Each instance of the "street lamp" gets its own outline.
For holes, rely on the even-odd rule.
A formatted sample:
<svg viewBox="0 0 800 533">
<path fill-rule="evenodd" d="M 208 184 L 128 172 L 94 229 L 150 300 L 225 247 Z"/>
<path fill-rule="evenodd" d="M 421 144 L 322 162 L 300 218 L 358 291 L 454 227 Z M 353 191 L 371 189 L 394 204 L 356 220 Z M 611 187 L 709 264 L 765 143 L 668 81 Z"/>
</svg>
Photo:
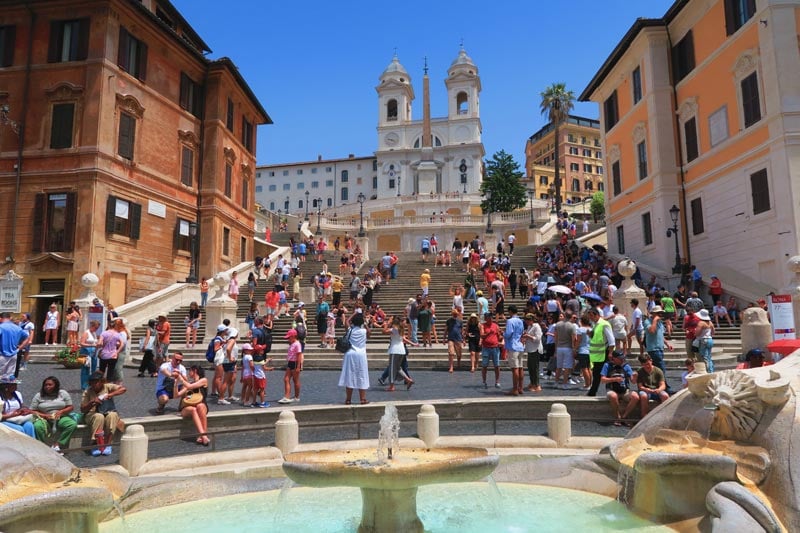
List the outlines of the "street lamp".
<svg viewBox="0 0 800 533">
<path fill-rule="evenodd" d="M 485 190 L 485 194 L 487 201 L 488 212 L 487 213 L 487 225 L 486 234 L 493 234 L 493 229 L 491 225 L 492 205 L 491 199 L 492 193 L 490 189 Z"/>
<path fill-rule="evenodd" d="M 551 208 L 550 213 L 552 214 L 556 212 L 555 203 L 555 189 L 551 185 L 547 190 L 548 197 L 550 200 Z"/>
<path fill-rule="evenodd" d="M 190 283 L 194 284 L 197 283 L 196 246 L 198 226 L 196 222 L 189 222 L 190 253 L 190 270 L 189 275 L 186 279 L 186 283 Z"/>
<path fill-rule="evenodd" d="M 307 189 L 305 192 L 306 203 L 305 206 L 305 212 L 304 221 L 308 222 L 309 218 L 309 206 L 308 204 L 310 192 Z"/>
<path fill-rule="evenodd" d="M 361 193 L 358 194 L 357 200 L 360 205 L 360 227 L 358 235 L 360 237 L 365 237 L 365 230 L 363 220 L 363 205 L 366 198 L 362 191 Z"/>
<path fill-rule="evenodd" d="M 678 227 L 677 223 L 679 217 L 680 209 L 674 204 L 669 210 L 670 217 L 674 226 L 668 228 L 666 234 L 667 238 L 674 237 L 675 243 L 675 263 L 672 269 L 672 274 L 677 274 L 681 273 L 681 265 L 678 240 Z"/>
<path fill-rule="evenodd" d="M 530 221 L 529 228 L 535 228 L 534 213 L 533 206 L 533 201 L 535 194 L 534 189 L 527 189 L 527 193 L 530 201 Z"/>
<path fill-rule="evenodd" d="M 319 236 L 322 234 L 320 225 L 321 211 L 322 199 L 323 198 L 319 197 L 316 199 L 317 207 L 317 227 L 315 233 L 315 235 Z"/>
</svg>

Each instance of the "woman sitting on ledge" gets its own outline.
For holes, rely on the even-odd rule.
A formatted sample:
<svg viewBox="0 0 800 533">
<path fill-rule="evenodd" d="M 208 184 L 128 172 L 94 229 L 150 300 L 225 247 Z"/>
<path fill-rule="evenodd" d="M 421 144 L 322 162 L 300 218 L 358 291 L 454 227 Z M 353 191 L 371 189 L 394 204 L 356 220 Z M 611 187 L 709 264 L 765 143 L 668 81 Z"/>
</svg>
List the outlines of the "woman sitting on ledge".
<svg viewBox="0 0 800 533">
<path fill-rule="evenodd" d="M 188 370 L 188 379 L 178 372 L 175 384 L 176 390 L 174 396 L 180 399 L 180 405 L 179 409 L 182 417 L 187 418 L 191 417 L 200 436 L 196 440 L 197 444 L 208 446 L 210 440 L 207 434 L 207 416 L 208 412 L 207 401 L 207 387 L 208 383 L 206 378 L 204 369 L 196 365 L 192 365 Z M 196 404 L 190 398 L 200 394 L 200 399 Z"/>
<path fill-rule="evenodd" d="M 53 450 L 59 452 L 68 446 L 71 437 L 77 427 L 76 416 L 73 412 L 73 403 L 69 392 L 61 388 L 60 382 L 55 376 L 50 376 L 44 379 L 40 392 L 34 396 L 30 408 L 37 416 L 34 422 L 36 438 L 42 442 L 47 442 L 55 433 L 60 432 L 57 442 L 52 445 Z"/>
</svg>

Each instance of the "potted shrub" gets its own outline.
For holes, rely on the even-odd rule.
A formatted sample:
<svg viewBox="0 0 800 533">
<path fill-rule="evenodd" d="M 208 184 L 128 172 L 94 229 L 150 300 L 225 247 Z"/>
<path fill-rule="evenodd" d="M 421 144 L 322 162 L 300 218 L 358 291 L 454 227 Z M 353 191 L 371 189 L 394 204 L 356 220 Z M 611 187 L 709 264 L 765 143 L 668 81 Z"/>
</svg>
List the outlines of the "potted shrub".
<svg viewBox="0 0 800 533">
<path fill-rule="evenodd" d="M 60 363 L 66 368 L 73 369 L 78 369 L 85 365 L 86 360 L 86 356 L 80 355 L 79 352 L 80 348 L 78 344 L 69 344 L 56 351 L 55 360 Z"/>
</svg>

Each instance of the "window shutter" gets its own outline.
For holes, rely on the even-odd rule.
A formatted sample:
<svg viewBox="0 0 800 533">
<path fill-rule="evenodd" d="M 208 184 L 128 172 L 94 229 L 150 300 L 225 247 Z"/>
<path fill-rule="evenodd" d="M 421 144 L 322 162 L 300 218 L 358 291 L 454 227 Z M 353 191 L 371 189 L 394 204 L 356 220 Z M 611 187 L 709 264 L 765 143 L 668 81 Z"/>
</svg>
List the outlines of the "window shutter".
<svg viewBox="0 0 800 533">
<path fill-rule="evenodd" d="M 106 219 L 106 233 L 113 233 L 115 225 L 116 197 L 110 195 L 107 200 Z"/>
<path fill-rule="evenodd" d="M 124 69 L 124 70 L 128 70 L 127 64 L 128 50 L 129 45 L 128 34 L 127 30 L 123 27 L 120 27 L 119 37 L 118 44 L 118 57 L 117 62 L 118 66 Z"/>
<path fill-rule="evenodd" d="M 80 20 L 78 25 L 79 29 L 78 41 L 77 60 L 86 60 L 88 56 L 88 49 L 90 26 L 90 19 L 86 18 Z"/>
<path fill-rule="evenodd" d="M 736 17 L 735 19 L 736 12 L 733 0 L 725 0 L 724 3 L 725 19 L 726 31 L 726 35 L 732 35 L 736 30 Z"/>
<path fill-rule="evenodd" d="M 35 197 L 33 220 L 32 252 L 37 253 L 42 252 L 44 231 L 44 225 L 46 210 L 46 194 L 42 193 L 38 193 Z"/>
<path fill-rule="evenodd" d="M 64 251 L 69 252 L 74 251 L 77 216 L 77 193 L 73 192 L 66 193 L 67 199 L 66 203 L 65 224 Z"/>
<path fill-rule="evenodd" d="M 63 38 L 63 24 L 59 21 L 52 21 L 50 29 L 50 38 L 48 50 L 48 62 L 59 62 L 59 51 L 61 46 L 61 42 Z"/>
<path fill-rule="evenodd" d="M 143 41 L 139 41 L 138 68 L 138 79 L 142 81 L 146 81 L 147 63 L 148 47 Z"/>
<path fill-rule="evenodd" d="M 185 73 L 181 73 L 180 82 L 180 90 L 179 103 L 180 107 L 186 110 L 189 110 L 189 82 L 188 77 Z"/>
<path fill-rule="evenodd" d="M 69 103 L 63 104 L 54 104 L 52 110 L 52 115 L 50 149 L 57 149 L 72 148 L 72 139 L 74 115 L 74 104 Z"/>
<path fill-rule="evenodd" d="M 180 218 L 177 218 L 173 232 L 173 250 L 180 250 L 180 222 L 181 222 Z"/>
<path fill-rule="evenodd" d="M 16 26 L 7 26 L 4 30 L 4 41 L 3 45 L 4 55 L 1 59 L 2 61 L 2 66 L 12 66 L 14 55 Z"/>
<path fill-rule="evenodd" d="M 119 155 L 127 159 L 132 160 L 133 158 L 135 131 L 135 119 L 131 116 L 125 113 L 120 114 L 119 129 L 118 151 Z"/>
<path fill-rule="evenodd" d="M 140 238 L 141 210 L 141 206 L 142 205 L 130 202 L 130 238 L 136 240 Z"/>
</svg>

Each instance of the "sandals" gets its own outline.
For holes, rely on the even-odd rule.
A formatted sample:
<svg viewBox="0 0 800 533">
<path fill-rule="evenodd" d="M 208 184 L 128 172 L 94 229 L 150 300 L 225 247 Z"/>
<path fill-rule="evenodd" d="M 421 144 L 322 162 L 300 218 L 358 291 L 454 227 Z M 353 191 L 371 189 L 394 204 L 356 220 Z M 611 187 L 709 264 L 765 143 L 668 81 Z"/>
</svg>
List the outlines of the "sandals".
<svg viewBox="0 0 800 533">
<path fill-rule="evenodd" d="M 408 380 L 406 383 L 407 390 L 411 390 L 410 389 L 413 385 L 416 382 L 413 380 Z"/>
<path fill-rule="evenodd" d="M 351 401 L 349 400 L 347 400 L 343 403 L 345 403 L 345 405 L 351 405 Z"/>
<path fill-rule="evenodd" d="M 361 400 L 361 405 L 365 405 L 371 403 L 367 400 Z"/>
<path fill-rule="evenodd" d="M 207 435 L 203 435 L 199 437 L 198 437 L 196 441 L 197 444 L 205 446 L 209 446 L 210 440 Z"/>
</svg>

